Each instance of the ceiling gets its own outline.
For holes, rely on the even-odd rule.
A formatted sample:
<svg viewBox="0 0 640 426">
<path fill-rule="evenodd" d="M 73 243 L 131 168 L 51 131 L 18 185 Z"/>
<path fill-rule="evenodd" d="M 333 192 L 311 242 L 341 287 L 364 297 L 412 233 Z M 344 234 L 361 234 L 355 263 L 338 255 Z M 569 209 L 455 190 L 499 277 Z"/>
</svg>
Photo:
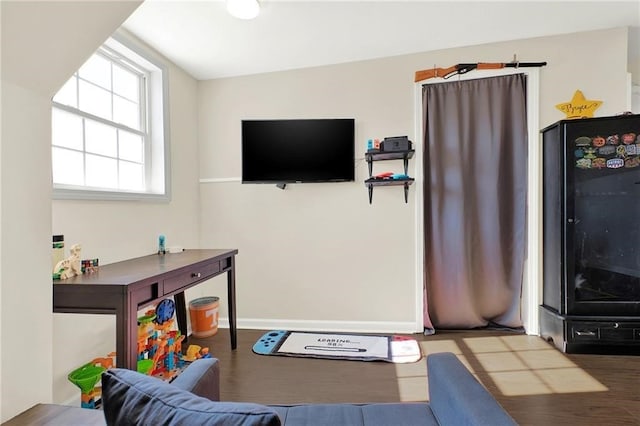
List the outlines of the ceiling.
<svg viewBox="0 0 640 426">
<path fill-rule="evenodd" d="M 149 44 L 197 79 L 201 80 L 310 67 L 487 43 L 626 26 L 634 27 L 630 33 L 629 55 L 640 58 L 640 1 L 547 1 L 405 1 L 293 1 L 261 0 L 261 13 L 256 19 L 248 21 L 233 18 L 226 11 L 224 1 L 184 1 L 146 0 L 125 22 L 124 27 Z M 506 62 L 512 58 L 500 58 Z"/>
</svg>

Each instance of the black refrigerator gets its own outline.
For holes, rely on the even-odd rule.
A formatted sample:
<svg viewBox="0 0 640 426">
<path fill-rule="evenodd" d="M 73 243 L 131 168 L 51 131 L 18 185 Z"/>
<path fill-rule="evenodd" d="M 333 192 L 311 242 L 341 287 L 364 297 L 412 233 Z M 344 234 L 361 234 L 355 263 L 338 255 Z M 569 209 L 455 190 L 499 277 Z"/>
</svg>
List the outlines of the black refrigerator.
<svg viewBox="0 0 640 426">
<path fill-rule="evenodd" d="M 560 121 L 542 130 L 543 161 L 543 303 L 540 308 L 540 334 L 565 352 L 607 352 L 634 353 L 640 350 L 640 115 L 625 115 L 613 117 L 567 120 Z"/>
</svg>

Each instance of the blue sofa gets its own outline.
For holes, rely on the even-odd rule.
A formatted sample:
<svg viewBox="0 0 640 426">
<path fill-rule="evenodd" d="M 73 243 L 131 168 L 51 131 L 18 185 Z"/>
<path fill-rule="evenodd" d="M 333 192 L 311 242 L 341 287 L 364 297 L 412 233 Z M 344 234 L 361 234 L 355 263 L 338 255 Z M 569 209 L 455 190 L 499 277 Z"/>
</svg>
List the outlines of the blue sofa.
<svg viewBox="0 0 640 426">
<path fill-rule="evenodd" d="M 352 426 L 487 425 L 496 426 L 517 424 L 452 353 L 440 353 L 427 356 L 430 403 L 322 404 L 284 405 L 267 405 L 233 402 L 219 402 L 219 364 L 217 359 L 206 359 L 195 361 L 171 384 L 126 369 L 111 369 L 102 374 L 102 388 L 104 413 L 107 425 L 166 425 L 283 426 Z"/>
</svg>

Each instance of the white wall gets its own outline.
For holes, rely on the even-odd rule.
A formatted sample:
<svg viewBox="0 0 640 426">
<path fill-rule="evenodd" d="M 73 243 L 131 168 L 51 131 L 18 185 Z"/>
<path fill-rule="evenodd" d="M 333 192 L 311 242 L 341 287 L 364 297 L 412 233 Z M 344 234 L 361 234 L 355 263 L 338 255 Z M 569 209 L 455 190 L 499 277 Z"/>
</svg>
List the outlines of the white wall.
<svg viewBox="0 0 640 426">
<path fill-rule="evenodd" d="M 549 65 L 541 70 L 540 123 L 542 127 L 565 117 L 554 105 L 570 100 L 578 88 L 589 98 L 605 101 L 596 116 L 612 115 L 626 108 L 627 29 L 601 31 L 500 43 L 301 70 L 199 82 L 199 136 L 201 151 L 202 246 L 238 247 L 238 314 L 240 327 L 325 329 L 374 331 L 415 331 L 419 330 L 420 283 L 415 277 L 418 266 L 415 249 L 417 195 L 414 186 L 410 190 L 409 204 L 404 204 L 401 188 L 374 188 L 373 204 L 369 205 L 363 181 L 367 176 L 366 164 L 362 159 L 367 138 L 403 135 L 414 136 L 414 71 L 438 65 L 443 67 L 462 62 L 509 62 L 515 53 L 520 61 L 547 61 Z M 352 183 L 290 185 L 283 192 L 272 185 L 243 185 L 232 179 L 240 176 L 240 120 L 247 118 L 319 118 L 323 117 L 352 117 L 356 119 L 356 181 Z M 401 162 L 375 163 L 375 171 L 400 170 Z M 410 174 L 415 175 L 413 159 L 410 163 Z"/>
<path fill-rule="evenodd" d="M 640 58 L 636 59 L 630 58 L 629 63 L 628 70 L 630 74 L 629 100 L 630 106 L 629 110 L 636 114 L 640 114 Z"/>
<path fill-rule="evenodd" d="M 251 77 L 200 82 L 200 110 L 201 178 L 240 177 L 240 119 L 245 118 L 356 118 L 356 182 L 289 185 L 283 192 L 272 185 L 241 185 L 237 182 L 202 185 L 202 246 L 239 247 L 237 262 L 239 324 L 248 327 L 275 327 L 278 320 L 284 320 L 288 327 L 312 328 L 325 327 L 328 320 L 336 323 L 331 328 L 340 329 L 370 327 L 356 322 L 380 322 L 376 328 L 413 330 L 411 312 L 406 312 L 413 302 L 413 270 L 407 263 L 413 256 L 413 235 L 406 221 L 413 221 L 414 203 L 404 204 L 402 188 L 376 188 L 371 207 L 363 182 L 368 172 L 363 156 L 366 139 L 394 135 L 408 135 L 413 129 L 412 105 L 401 106 L 399 102 L 412 99 L 413 85 L 402 80 L 388 78 L 394 66 L 392 61 L 380 61 L 370 68 L 361 64 L 336 66 L 261 75 Z M 376 173 L 391 168 L 401 171 L 401 161 L 375 164 Z"/>
<path fill-rule="evenodd" d="M 45 268 L 32 266 L 42 264 L 45 259 L 50 264 L 50 252 L 43 237 L 50 233 L 50 204 L 47 191 L 43 186 L 43 182 L 48 182 L 50 165 L 46 142 L 50 134 L 50 102 L 46 97 L 3 80 L 2 85 L 3 106 L 2 111 L 2 219 L 0 227 L 2 231 L 2 305 L 1 309 L 2 347 L 2 414 L 5 419 L 20 408 L 24 409 L 36 402 L 51 400 L 51 292 L 50 275 Z M 6 106 L 4 99 L 11 99 L 11 107 Z"/>
<path fill-rule="evenodd" d="M 0 189 L 2 209 L 0 227 L 0 292 L 0 328 L 2 346 L 0 353 L 0 421 L 6 420 L 35 404 L 52 401 L 52 350 L 56 337 L 52 335 L 51 288 L 51 224 L 50 99 L 55 92 L 110 33 L 138 6 L 139 2 L 3 2 L 1 6 L 2 76 L 2 124 L 0 154 Z"/>
<path fill-rule="evenodd" d="M 629 71 L 632 75 L 632 82 L 636 85 L 640 85 L 640 59 L 634 59 L 636 60 L 631 60 L 628 65 Z"/>
</svg>

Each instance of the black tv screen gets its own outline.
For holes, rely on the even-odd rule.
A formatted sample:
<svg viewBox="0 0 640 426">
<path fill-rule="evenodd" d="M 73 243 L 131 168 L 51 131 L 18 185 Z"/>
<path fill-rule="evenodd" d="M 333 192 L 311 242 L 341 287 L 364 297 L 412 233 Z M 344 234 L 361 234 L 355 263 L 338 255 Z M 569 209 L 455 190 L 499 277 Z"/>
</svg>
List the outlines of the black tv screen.
<svg viewBox="0 0 640 426">
<path fill-rule="evenodd" d="M 286 120 L 242 120 L 242 183 L 298 183 L 355 181 L 354 150 L 354 119 L 290 119 Z"/>
</svg>

